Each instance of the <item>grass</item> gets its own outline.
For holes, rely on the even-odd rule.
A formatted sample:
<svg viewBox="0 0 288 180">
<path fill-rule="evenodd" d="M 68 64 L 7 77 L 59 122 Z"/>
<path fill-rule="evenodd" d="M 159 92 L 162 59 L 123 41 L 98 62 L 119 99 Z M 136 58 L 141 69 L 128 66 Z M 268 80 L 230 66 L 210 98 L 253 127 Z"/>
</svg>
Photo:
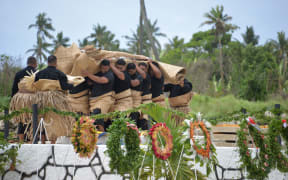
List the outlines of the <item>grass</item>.
<svg viewBox="0 0 288 180">
<path fill-rule="evenodd" d="M 245 100 L 235 98 L 233 95 L 229 95 L 221 97 L 216 98 L 197 94 L 193 96 L 191 103 L 190 102 L 191 111 L 195 113 L 199 112 L 203 113 L 205 117 L 212 117 L 219 116 L 226 113 L 231 113 L 236 111 L 240 111 L 242 107 L 243 108 L 247 109 L 247 111 L 259 111 L 265 109 L 263 108 L 271 109 L 273 108 L 275 104 L 280 104 L 281 108 L 288 109 L 288 102 L 280 98 L 276 98 L 263 102 L 265 101 L 252 102 Z"/>
<path fill-rule="evenodd" d="M 6 96 L 0 96 L 0 109 L 7 109 L 5 108 L 9 109 L 10 97 Z"/>
</svg>

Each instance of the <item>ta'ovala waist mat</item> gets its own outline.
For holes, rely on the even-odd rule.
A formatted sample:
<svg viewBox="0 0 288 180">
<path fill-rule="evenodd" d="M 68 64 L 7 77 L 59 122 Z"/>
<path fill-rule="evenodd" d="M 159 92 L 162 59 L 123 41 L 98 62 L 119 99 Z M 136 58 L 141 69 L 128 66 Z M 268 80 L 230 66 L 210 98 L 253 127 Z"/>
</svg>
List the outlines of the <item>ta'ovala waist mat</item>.
<svg viewBox="0 0 288 180">
<path fill-rule="evenodd" d="M 114 91 L 112 91 L 110 92 L 97 97 L 91 97 L 89 100 L 90 108 L 90 112 L 93 112 L 94 109 L 101 109 L 101 113 L 103 114 L 107 113 L 114 103 L 115 102 L 114 95 Z"/>
<path fill-rule="evenodd" d="M 190 101 L 191 101 L 193 94 L 191 91 L 187 93 L 182 95 L 170 98 L 168 98 L 169 103 L 171 107 L 175 107 L 188 106 Z"/>
<path fill-rule="evenodd" d="M 165 97 L 162 93 L 160 96 L 152 98 L 152 102 L 153 102 L 163 107 L 167 106 L 166 105 L 165 101 Z"/>
<path fill-rule="evenodd" d="M 58 80 L 43 79 L 39 79 L 39 80 L 33 83 L 33 85 L 36 89 L 36 91 L 49 91 L 58 90 L 62 90 L 60 84 Z"/>
<path fill-rule="evenodd" d="M 131 90 L 133 102 L 133 107 L 136 108 L 140 106 L 142 102 L 142 95 L 141 97 L 142 92 L 141 91 Z"/>
<path fill-rule="evenodd" d="M 132 90 L 128 89 L 124 91 L 119 93 L 115 94 L 115 103 L 112 109 L 112 111 L 125 111 L 132 108 L 133 107 L 133 103 L 131 91 Z"/>
</svg>

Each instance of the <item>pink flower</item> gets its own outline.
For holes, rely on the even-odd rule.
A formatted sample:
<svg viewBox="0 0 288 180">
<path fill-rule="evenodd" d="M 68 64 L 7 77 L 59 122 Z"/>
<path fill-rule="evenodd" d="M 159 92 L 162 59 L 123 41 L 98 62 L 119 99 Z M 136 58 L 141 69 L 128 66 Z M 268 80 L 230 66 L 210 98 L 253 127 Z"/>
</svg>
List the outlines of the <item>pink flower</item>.
<svg viewBox="0 0 288 180">
<path fill-rule="evenodd" d="M 268 167 L 269 164 L 266 162 L 264 164 L 265 167 Z"/>
<path fill-rule="evenodd" d="M 268 154 L 265 154 L 265 159 L 268 159 L 269 158 Z"/>
</svg>

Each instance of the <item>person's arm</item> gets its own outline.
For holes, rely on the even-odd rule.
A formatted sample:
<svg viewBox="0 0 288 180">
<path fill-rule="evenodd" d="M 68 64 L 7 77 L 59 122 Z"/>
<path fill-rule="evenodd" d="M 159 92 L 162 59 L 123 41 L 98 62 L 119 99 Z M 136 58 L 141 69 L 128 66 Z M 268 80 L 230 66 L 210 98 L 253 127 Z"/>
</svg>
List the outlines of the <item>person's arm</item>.
<svg viewBox="0 0 288 180">
<path fill-rule="evenodd" d="M 131 85 L 132 87 L 136 87 L 136 86 L 140 85 L 140 81 L 137 79 L 133 80 L 131 80 Z"/>
<path fill-rule="evenodd" d="M 82 71 L 82 75 L 85 77 L 87 77 L 91 80 L 97 83 L 101 84 L 105 84 L 109 83 L 109 79 L 108 78 L 103 76 L 104 77 L 100 77 L 92 74 L 87 71 Z"/>
<path fill-rule="evenodd" d="M 173 84 L 165 84 L 164 87 L 164 92 L 168 92 L 171 91 L 172 85 Z"/>
<path fill-rule="evenodd" d="M 61 89 L 64 90 L 71 90 L 75 87 L 73 85 L 68 83 L 68 81 L 67 77 L 64 73 L 60 73 L 59 81 L 61 86 Z"/>
<path fill-rule="evenodd" d="M 151 59 L 148 60 L 149 65 L 154 73 L 155 77 L 158 79 L 160 79 L 162 76 L 162 74 L 159 68 L 153 64 Z"/>
<path fill-rule="evenodd" d="M 19 89 L 18 88 L 18 84 L 20 80 L 18 77 L 18 74 L 16 74 L 14 78 L 12 89 L 12 92 L 11 97 L 12 97 L 17 93 Z"/>
<path fill-rule="evenodd" d="M 125 80 L 125 74 L 116 68 L 115 65 L 110 62 L 110 67 L 115 75 L 121 80 Z"/>
<path fill-rule="evenodd" d="M 135 64 L 137 72 L 141 75 L 143 79 L 146 79 L 146 73 L 137 65 L 136 60 L 133 60 L 134 65 Z"/>
</svg>

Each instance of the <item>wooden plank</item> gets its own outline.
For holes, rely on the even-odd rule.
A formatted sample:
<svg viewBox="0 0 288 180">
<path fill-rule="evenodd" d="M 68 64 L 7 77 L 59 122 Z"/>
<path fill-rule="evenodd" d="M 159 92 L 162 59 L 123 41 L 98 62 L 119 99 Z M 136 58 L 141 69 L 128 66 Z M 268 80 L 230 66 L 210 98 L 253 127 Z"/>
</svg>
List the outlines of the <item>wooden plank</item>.
<svg viewBox="0 0 288 180">
<path fill-rule="evenodd" d="M 213 136 L 213 140 L 218 141 L 220 140 L 225 141 L 236 141 L 237 139 L 237 135 L 229 134 L 214 134 Z"/>
<path fill-rule="evenodd" d="M 215 133 L 219 133 L 223 132 L 230 133 L 237 133 L 237 131 L 241 128 L 237 127 L 212 127 L 212 132 Z"/>
</svg>

